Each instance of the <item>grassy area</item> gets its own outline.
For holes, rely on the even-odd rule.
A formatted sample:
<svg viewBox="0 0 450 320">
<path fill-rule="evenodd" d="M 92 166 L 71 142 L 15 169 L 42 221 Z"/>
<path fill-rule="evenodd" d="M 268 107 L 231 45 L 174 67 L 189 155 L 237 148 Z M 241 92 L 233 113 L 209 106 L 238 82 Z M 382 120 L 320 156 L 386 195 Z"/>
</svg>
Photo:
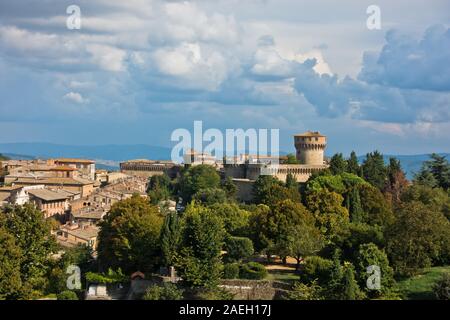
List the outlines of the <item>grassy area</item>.
<svg viewBox="0 0 450 320">
<path fill-rule="evenodd" d="M 398 282 L 399 290 L 403 294 L 405 299 L 416 300 L 426 300 L 435 299 L 432 288 L 436 281 L 440 279 L 443 273 L 450 273 L 450 266 L 443 267 L 434 267 L 425 269 L 422 273 L 418 275 Z"/>
<path fill-rule="evenodd" d="M 268 270 L 268 274 L 266 278 L 268 280 L 280 281 L 287 282 L 291 282 L 299 280 L 299 276 L 295 271 L 287 270 Z"/>
</svg>

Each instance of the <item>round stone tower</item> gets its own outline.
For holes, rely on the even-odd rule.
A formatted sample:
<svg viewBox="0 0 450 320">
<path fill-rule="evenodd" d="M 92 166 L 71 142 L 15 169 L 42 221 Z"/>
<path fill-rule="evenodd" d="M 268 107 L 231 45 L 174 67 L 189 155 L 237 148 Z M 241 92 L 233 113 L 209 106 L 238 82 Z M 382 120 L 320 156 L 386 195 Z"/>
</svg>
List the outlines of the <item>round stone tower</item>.
<svg viewBox="0 0 450 320">
<path fill-rule="evenodd" d="M 294 135 L 294 139 L 296 151 L 296 157 L 300 164 L 309 165 L 324 165 L 324 151 L 326 147 L 326 137 L 318 132 L 307 131 L 307 132 L 300 134 Z"/>
</svg>

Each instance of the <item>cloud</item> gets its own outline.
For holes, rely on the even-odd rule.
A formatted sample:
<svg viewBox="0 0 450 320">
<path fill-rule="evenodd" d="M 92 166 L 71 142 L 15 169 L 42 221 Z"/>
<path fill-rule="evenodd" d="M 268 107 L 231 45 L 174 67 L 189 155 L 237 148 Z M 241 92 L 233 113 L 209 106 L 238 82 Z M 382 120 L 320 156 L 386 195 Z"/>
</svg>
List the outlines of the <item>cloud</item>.
<svg viewBox="0 0 450 320">
<path fill-rule="evenodd" d="M 450 120 L 450 71 L 448 61 L 450 62 L 449 29 L 445 30 L 441 28 L 432 27 L 426 31 L 422 41 L 417 42 L 391 31 L 387 32 L 387 43 L 378 55 L 378 61 L 373 59 L 374 55 L 365 54 L 364 65 L 358 79 L 347 77 L 341 80 L 335 75 L 319 74 L 313 70 L 317 63 L 316 59 L 311 59 L 298 66 L 295 78 L 295 88 L 300 93 L 316 108 L 318 114 L 327 117 L 338 117 L 349 116 L 355 119 L 396 123 L 433 122 L 446 122 Z"/>
<path fill-rule="evenodd" d="M 64 101 L 65 100 L 79 104 L 81 104 L 88 103 L 89 101 L 83 97 L 80 93 L 76 92 L 69 92 L 63 96 Z"/>
<path fill-rule="evenodd" d="M 359 75 L 359 79 L 366 82 L 405 89 L 415 89 L 437 91 L 450 91 L 450 29 L 441 25 L 437 25 L 427 29 L 422 38 L 418 40 L 394 30 L 387 32 L 386 37 L 386 43 L 380 53 L 366 53 L 363 62 L 363 67 Z"/>
</svg>

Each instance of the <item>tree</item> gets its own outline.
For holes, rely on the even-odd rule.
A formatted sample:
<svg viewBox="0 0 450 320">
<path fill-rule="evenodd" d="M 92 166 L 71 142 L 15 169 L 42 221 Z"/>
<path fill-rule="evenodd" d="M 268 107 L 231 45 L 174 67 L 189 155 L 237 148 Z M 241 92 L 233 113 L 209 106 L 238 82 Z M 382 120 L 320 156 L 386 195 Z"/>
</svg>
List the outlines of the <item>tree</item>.
<svg viewBox="0 0 450 320">
<path fill-rule="evenodd" d="M 354 267 L 350 262 L 345 262 L 342 266 L 339 259 L 339 254 L 336 250 L 333 257 L 333 265 L 331 269 L 330 280 L 326 289 L 328 298 L 338 300 L 357 300 L 362 298 L 363 296 L 355 279 L 355 274 Z"/>
<path fill-rule="evenodd" d="M 117 202 L 111 208 L 110 212 L 100 224 L 101 229 L 99 235 L 98 255 L 100 266 L 104 269 L 110 267 L 115 269 L 120 268 L 126 272 L 133 272 L 137 270 L 144 271 L 150 271 L 158 264 L 158 260 L 160 247 L 160 233 L 163 222 L 163 218 L 159 212 L 157 207 L 149 204 L 147 200 L 137 195 L 134 195 L 129 199 Z"/>
<path fill-rule="evenodd" d="M 65 290 L 60 293 L 57 294 L 57 300 L 79 300 L 77 294 L 74 292 L 69 290 Z"/>
<path fill-rule="evenodd" d="M 270 206 L 284 200 L 289 199 L 295 202 L 300 202 L 300 194 L 297 188 L 289 188 L 285 187 L 281 181 L 274 177 L 267 175 L 260 175 L 254 184 L 253 187 L 254 202 L 258 204 L 265 204 Z"/>
<path fill-rule="evenodd" d="M 362 165 L 363 176 L 365 180 L 372 184 L 374 186 L 381 190 L 384 189 L 387 176 L 386 168 L 384 162 L 383 155 L 377 151 L 372 152 L 374 153 L 368 153 Z"/>
<path fill-rule="evenodd" d="M 347 168 L 347 163 L 345 159 L 344 158 L 342 153 L 335 153 L 337 154 L 333 155 L 330 161 L 330 170 L 333 175 L 337 175 L 346 172 Z"/>
<path fill-rule="evenodd" d="M 430 155 L 431 160 L 425 162 L 425 167 L 429 170 L 436 180 L 438 186 L 446 190 L 450 187 L 450 165 L 446 158 L 434 153 Z"/>
<path fill-rule="evenodd" d="M 344 264 L 344 268 L 342 280 L 342 293 L 340 297 L 343 300 L 356 300 L 360 299 L 361 295 L 361 293 L 357 283 L 355 279 L 355 274 L 354 267 L 350 264 Z"/>
<path fill-rule="evenodd" d="M 377 297 L 389 293 L 390 289 L 394 284 L 393 271 L 389 264 L 388 258 L 384 251 L 379 249 L 374 243 L 367 243 L 360 246 L 355 258 L 355 263 L 357 279 L 361 288 L 366 288 L 366 293 L 372 297 Z M 380 282 L 381 286 L 379 290 L 367 289 L 366 283 L 368 278 L 367 269 L 370 266 L 376 266 L 380 268 Z"/>
<path fill-rule="evenodd" d="M 147 288 L 143 296 L 143 300 L 183 300 L 183 290 L 179 289 L 176 284 L 168 282 L 164 282 L 162 286 L 158 285 L 153 285 Z"/>
<path fill-rule="evenodd" d="M 302 266 L 301 281 L 310 284 L 315 281 L 321 286 L 327 286 L 331 279 L 332 270 L 333 266 L 333 261 L 323 258 L 319 256 L 309 256 L 304 259 L 304 263 Z"/>
<path fill-rule="evenodd" d="M 186 170 L 182 175 L 180 179 L 180 193 L 185 203 L 189 203 L 191 201 L 194 194 L 203 189 L 218 188 L 220 187 L 220 177 L 215 168 L 209 165 L 205 165 L 201 165 L 193 166 Z"/>
<path fill-rule="evenodd" d="M 362 185 L 358 187 L 359 191 L 361 207 L 366 216 L 366 222 L 371 225 L 387 226 L 393 223 L 395 219 L 395 217 L 390 204 L 388 202 L 379 189 L 371 185 Z"/>
<path fill-rule="evenodd" d="M 82 244 L 80 244 L 72 248 L 66 248 L 60 259 L 52 261 L 51 267 L 47 276 L 48 279 L 47 294 L 55 293 L 59 293 L 67 289 L 67 280 L 69 276 L 66 271 L 69 265 L 76 265 L 80 268 L 81 274 L 81 284 L 85 284 L 84 275 L 89 272 L 96 270 L 97 266 L 92 256 L 93 252 L 92 248 Z"/>
<path fill-rule="evenodd" d="M 315 282 L 317 281 L 313 281 L 311 284 L 307 285 L 300 282 L 296 282 L 293 287 L 291 291 L 288 292 L 286 298 L 289 300 L 322 300 L 323 298 L 322 293 L 323 289 Z"/>
<path fill-rule="evenodd" d="M 50 234 L 51 227 L 48 221 L 44 217 L 43 213 L 31 204 L 26 204 L 22 206 L 17 205 L 4 207 L 0 213 L 0 229 L 9 234 L 15 239 L 15 246 L 9 239 L 5 233 L 3 237 L 6 245 L 8 245 L 14 253 L 12 253 L 13 257 L 20 257 L 20 274 L 22 286 L 17 294 L 20 298 L 28 299 L 40 294 L 45 287 L 47 281 L 46 276 L 50 265 L 49 260 L 52 253 L 56 252 L 57 248 L 55 238 Z M 11 262 L 14 266 L 17 262 Z"/>
<path fill-rule="evenodd" d="M 387 172 L 388 178 L 385 190 L 386 193 L 390 194 L 391 197 L 394 204 L 398 204 L 400 200 L 401 193 L 408 187 L 408 182 L 403 171 L 401 167 L 400 161 L 395 158 L 391 157 L 389 160 L 389 164 L 387 168 Z"/>
<path fill-rule="evenodd" d="M 225 249 L 227 252 L 226 257 L 228 261 L 238 261 L 245 260 L 249 258 L 253 255 L 254 251 L 253 245 L 252 241 L 248 238 L 244 237 L 240 237 L 228 236 L 225 241 Z"/>
<path fill-rule="evenodd" d="M 207 189 L 202 189 L 193 195 L 192 199 L 199 203 L 201 203 L 205 205 L 211 205 L 217 203 L 224 203 L 228 201 L 228 198 L 226 193 L 223 189 L 219 188 L 209 188 Z"/>
<path fill-rule="evenodd" d="M 236 196 L 237 191 L 237 187 L 234 182 L 233 182 L 231 177 L 226 177 L 222 182 L 222 188 L 226 193 L 227 197 L 231 200 L 235 198 Z"/>
<path fill-rule="evenodd" d="M 294 226 L 304 223 L 314 224 L 314 218 L 312 215 L 302 204 L 293 202 L 288 199 L 275 204 L 271 209 L 267 210 L 263 207 L 259 207 L 257 214 L 252 221 L 252 228 L 255 232 L 254 236 L 256 248 L 259 250 L 265 250 L 268 258 L 273 254 L 279 254 L 283 260 L 289 253 L 290 234 Z"/>
<path fill-rule="evenodd" d="M 253 190 L 252 190 L 254 202 L 257 204 L 265 204 L 267 196 L 274 185 L 281 185 L 281 181 L 280 181 L 275 177 L 268 175 L 260 175 L 254 183 L 253 186 Z"/>
<path fill-rule="evenodd" d="M 225 230 L 231 235 L 237 236 L 241 236 L 248 235 L 248 231 L 249 221 L 251 213 L 249 211 L 242 209 L 235 203 L 215 203 L 209 207 L 213 213 L 221 218 L 224 224 Z"/>
<path fill-rule="evenodd" d="M 0 227 L 0 300 L 7 299 L 16 299 L 21 297 L 21 291 L 22 283 L 20 271 L 21 267 L 21 260 L 23 259 L 21 249 L 16 245 L 14 237 L 3 227 Z"/>
<path fill-rule="evenodd" d="M 169 213 L 165 218 L 161 233 L 160 243 L 163 260 L 163 263 L 168 266 L 173 265 L 178 250 L 181 243 L 181 232 L 182 228 L 180 220 L 177 213 Z"/>
<path fill-rule="evenodd" d="M 286 164 L 297 164 L 299 163 L 295 155 L 295 154 L 290 153 L 286 155 L 288 156 L 287 157 Z"/>
<path fill-rule="evenodd" d="M 445 273 L 441 276 L 443 277 L 437 281 L 433 287 L 433 291 L 435 295 L 438 300 L 450 300 L 450 273 Z"/>
<path fill-rule="evenodd" d="M 342 251 L 342 258 L 348 260 L 353 261 L 358 252 L 359 248 L 364 244 L 373 243 L 379 247 L 383 248 L 385 244 L 384 233 L 384 227 L 377 225 L 371 225 L 364 223 L 355 223 L 351 222 L 349 226 L 348 232 L 342 242 L 335 242 L 334 245 L 338 246 Z"/>
<path fill-rule="evenodd" d="M 297 271 L 300 266 L 301 259 L 314 255 L 322 249 L 324 245 L 324 241 L 322 235 L 318 229 L 312 224 L 305 223 L 301 223 L 292 227 L 289 236 L 290 239 L 289 244 L 289 254 L 297 260 L 296 269 Z"/>
<path fill-rule="evenodd" d="M 347 161 L 347 172 L 350 173 L 357 175 L 360 175 L 361 172 L 359 162 L 355 152 L 353 150 L 350 155 L 350 157 Z"/>
<path fill-rule="evenodd" d="M 449 232 L 450 228 L 450 223 L 441 213 L 433 210 L 420 202 L 414 201 L 406 204 L 398 211 L 396 221 L 387 231 L 387 252 L 395 272 L 401 275 L 412 275 L 423 268 L 431 266 L 432 261 L 444 253 L 443 250 L 449 248 L 448 244 L 450 240 Z"/>
<path fill-rule="evenodd" d="M 316 219 L 316 225 L 325 236 L 327 240 L 331 240 L 337 237 L 348 227 L 349 219 L 349 214 L 347 209 L 342 206 L 343 201 L 343 197 L 335 192 L 331 192 L 325 189 L 322 190 L 309 192 L 306 198 L 307 207 L 313 214 Z"/>
<path fill-rule="evenodd" d="M 186 209 L 183 220 L 183 239 L 181 251 L 177 257 L 175 264 L 183 280 L 188 286 L 195 287 L 215 287 L 221 275 L 222 270 L 221 251 L 224 241 L 225 231 L 222 220 L 209 209 L 193 202 Z"/>
<path fill-rule="evenodd" d="M 347 209 L 349 210 L 350 218 L 352 222 L 363 222 L 367 221 L 367 213 L 363 210 L 360 196 L 359 189 L 358 187 L 354 187 L 348 193 L 346 197 L 347 203 Z"/>
<path fill-rule="evenodd" d="M 420 171 L 414 175 L 414 179 L 413 180 L 414 184 L 426 186 L 431 188 L 435 188 L 438 186 L 438 182 L 434 176 L 426 167 L 427 166 L 422 165 L 422 167 Z"/>
<path fill-rule="evenodd" d="M 404 191 L 401 196 L 401 201 L 406 202 L 418 201 L 424 204 L 430 208 L 436 211 L 441 212 L 450 220 L 450 198 L 449 193 L 440 188 L 433 188 L 425 185 L 419 184 L 413 184 Z"/>
<path fill-rule="evenodd" d="M 294 176 L 290 173 L 288 173 L 286 177 L 286 182 L 285 184 L 286 188 L 291 189 L 298 190 L 299 185 L 298 184 Z"/>
<path fill-rule="evenodd" d="M 157 175 L 150 177 L 149 182 L 148 188 L 147 192 L 150 198 L 151 203 L 155 205 L 159 203 L 160 201 L 169 199 L 170 195 L 170 185 L 171 181 L 167 174 L 164 173 L 163 175 Z"/>
</svg>

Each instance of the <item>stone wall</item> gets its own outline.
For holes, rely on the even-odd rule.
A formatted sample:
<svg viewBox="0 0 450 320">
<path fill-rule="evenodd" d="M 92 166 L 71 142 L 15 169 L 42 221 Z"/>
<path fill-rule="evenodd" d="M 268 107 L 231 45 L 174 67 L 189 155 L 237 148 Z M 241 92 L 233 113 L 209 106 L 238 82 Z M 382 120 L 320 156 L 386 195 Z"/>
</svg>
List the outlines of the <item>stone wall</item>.
<svg viewBox="0 0 450 320">
<path fill-rule="evenodd" d="M 219 286 L 220 287 L 233 294 L 235 300 L 275 300 L 280 299 L 291 289 L 290 285 L 285 283 L 273 281 L 265 280 L 222 280 Z"/>
</svg>

